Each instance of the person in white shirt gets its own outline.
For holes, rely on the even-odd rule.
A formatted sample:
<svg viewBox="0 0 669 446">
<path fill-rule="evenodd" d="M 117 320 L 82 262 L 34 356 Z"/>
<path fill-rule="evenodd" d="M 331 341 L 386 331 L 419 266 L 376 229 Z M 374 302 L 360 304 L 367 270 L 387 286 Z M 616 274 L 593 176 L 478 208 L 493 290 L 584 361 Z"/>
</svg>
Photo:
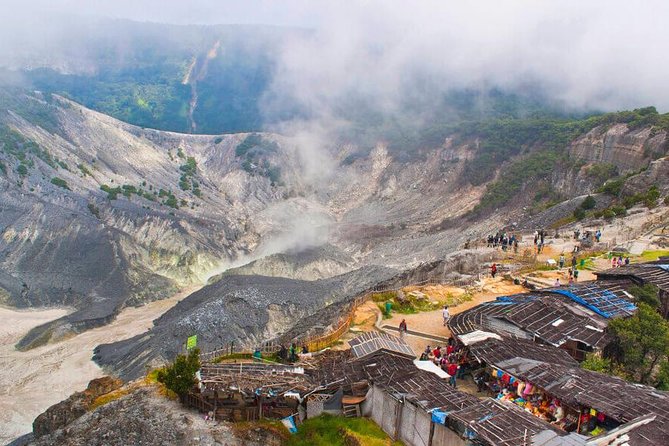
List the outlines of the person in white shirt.
<svg viewBox="0 0 669 446">
<path fill-rule="evenodd" d="M 448 321 L 450 317 L 450 314 L 447 306 L 445 305 L 442 311 L 443 321 L 443 325 L 446 326 Z"/>
</svg>

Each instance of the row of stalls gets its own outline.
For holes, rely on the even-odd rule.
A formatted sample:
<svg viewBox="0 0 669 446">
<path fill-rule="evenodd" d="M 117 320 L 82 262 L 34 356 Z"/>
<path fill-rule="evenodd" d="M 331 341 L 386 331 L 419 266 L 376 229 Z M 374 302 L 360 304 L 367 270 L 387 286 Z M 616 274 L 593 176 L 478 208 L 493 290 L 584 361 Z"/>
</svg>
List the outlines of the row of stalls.
<svg viewBox="0 0 669 446">
<path fill-rule="evenodd" d="M 499 390 L 495 400 L 514 405 L 564 431 L 571 432 L 587 437 L 602 437 L 645 420 L 648 425 L 638 427 L 627 435 L 635 439 L 632 445 L 651 445 L 666 444 L 669 437 L 669 393 L 659 391 L 653 388 L 629 383 L 619 378 L 583 369 L 576 364 L 571 364 L 565 359 L 557 363 L 547 356 L 541 357 L 541 352 L 528 349 L 519 356 L 508 358 L 498 352 L 503 348 L 498 340 L 496 345 L 489 343 L 470 347 L 473 355 L 485 362 L 484 373 Z M 530 359 L 526 356 L 533 356 L 541 359 Z M 507 357 L 516 353 L 508 352 Z M 495 354 L 489 354 L 495 348 Z"/>
<path fill-rule="evenodd" d="M 490 332 L 504 337 L 531 341 L 565 350 L 576 360 L 582 361 L 589 352 L 601 350 L 612 341 L 606 330 L 609 321 L 614 318 L 629 316 L 637 310 L 627 291 L 617 283 L 605 282 L 590 282 L 575 285 L 500 297 L 494 301 L 481 304 L 469 310 L 454 315 L 449 321 L 448 325 L 454 336 L 461 337 L 477 331 Z"/>
<path fill-rule="evenodd" d="M 368 416 L 393 438 L 411 446 L 463 446 L 467 445 L 550 446 L 560 444 L 589 445 L 587 437 L 566 431 L 508 401 L 492 398 L 482 398 L 449 386 L 447 374 L 437 368 L 433 369 L 428 361 L 417 362 L 413 351 L 402 339 L 383 333 L 372 332 L 364 334 L 352 341 L 350 350 L 326 352 L 301 362 L 301 367 L 254 363 L 205 364 L 200 371 L 198 389 L 191 393 L 187 402 L 219 420 L 245 421 L 266 418 L 288 419 L 299 427 L 301 421 L 327 412 L 352 417 Z M 537 379 L 533 376 L 526 377 L 509 362 L 504 372 L 522 379 Z M 485 356 L 488 361 L 505 360 L 515 352 L 510 351 L 499 357 Z M 561 350 L 563 363 L 573 365 L 573 360 Z M 472 349 L 470 354 L 484 357 L 482 351 Z M 488 345 L 489 351 L 499 351 L 495 345 Z M 498 338 L 487 342 L 505 342 Z M 540 349 L 549 348 L 533 344 Z"/>
<path fill-rule="evenodd" d="M 550 425 L 554 432 L 567 432 L 555 438 L 547 431 L 534 437 L 535 442 L 550 444 L 613 444 L 648 445 L 669 444 L 669 393 L 630 383 L 618 378 L 580 368 L 579 363 L 587 352 L 602 350 L 609 342 L 606 326 L 612 318 L 629 316 L 636 310 L 628 291 L 629 282 L 611 280 L 604 280 L 504 297 L 454 316 L 448 323 L 461 348 L 479 389 L 500 404 L 513 407 Z"/>
</svg>

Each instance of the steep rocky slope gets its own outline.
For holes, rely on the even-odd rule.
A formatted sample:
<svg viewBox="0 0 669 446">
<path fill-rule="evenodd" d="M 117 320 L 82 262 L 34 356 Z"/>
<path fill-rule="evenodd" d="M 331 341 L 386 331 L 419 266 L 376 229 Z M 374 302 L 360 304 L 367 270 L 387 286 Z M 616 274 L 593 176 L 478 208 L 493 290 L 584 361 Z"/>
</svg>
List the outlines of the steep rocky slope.
<svg viewBox="0 0 669 446">
<path fill-rule="evenodd" d="M 352 164 L 338 165 L 336 160 L 346 156 L 346 147 L 341 153 L 325 154 L 332 165 L 322 165 L 322 172 L 310 171 L 304 159 L 318 150 L 276 135 L 261 136 L 266 148 L 253 147 L 253 155 L 238 156 L 237 148 L 249 135 L 184 135 L 136 128 L 59 98 L 3 91 L 4 109 L 0 115 L 4 145 L 0 157 L 3 167 L 0 177 L 1 228 L 0 293 L 4 303 L 17 306 L 70 305 L 78 309 L 71 316 L 33 331 L 20 345 L 28 347 L 109 321 L 123 306 L 165 297 L 181 286 L 205 282 L 210 276 L 233 265 L 278 252 L 298 251 L 330 241 L 355 258 L 348 270 L 367 263 L 400 264 L 439 255 L 439 244 L 447 253 L 460 239 L 415 235 L 433 219 L 461 212 L 472 205 L 478 192 L 446 202 L 441 198 L 453 190 L 457 171 L 444 172 L 442 166 L 448 147 L 439 148 L 424 162 L 406 166 L 395 163 L 383 146 Z M 270 169 L 280 172 L 280 178 L 271 178 Z M 332 274 L 343 272 L 342 264 Z"/>
<path fill-rule="evenodd" d="M 569 153 L 572 158 L 579 159 L 591 163 L 605 163 L 615 165 L 621 173 L 636 170 L 646 166 L 650 160 L 666 154 L 667 135 L 665 131 L 656 132 L 650 127 L 644 127 L 636 129 L 631 129 L 625 124 L 617 124 L 610 126 L 598 126 L 572 143 L 569 148 Z"/>
<path fill-rule="evenodd" d="M 476 135 L 448 137 L 416 154 L 402 153 L 382 142 L 366 149 L 347 143 L 328 145 L 300 135 L 289 137 L 273 134 L 187 135 L 140 128 L 121 122 L 59 97 L 16 90 L 0 91 L 0 126 L 3 146 L 0 156 L 0 300 L 14 306 L 70 305 L 77 310 L 65 318 L 33 330 L 18 346 L 27 348 L 108 322 L 125 306 L 163 298 L 183 287 L 202 284 L 232 267 L 243 267 L 237 273 L 249 274 L 247 286 L 252 286 L 256 274 L 310 280 L 330 277 L 360 268 L 377 265 L 402 270 L 440 259 L 462 246 L 466 239 L 480 238 L 504 225 L 528 221 L 543 187 L 551 187 L 549 197 L 569 198 L 593 192 L 602 181 L 601 167 L 619 163 L 619 171 L 646 165 L 652 159 L 667 152 L 664 130 L 633 128 L 623 124 L 600 126 L 570 144 L 570 162 L 549 171 L 548 178 L 513 178 L 523 184 L 510 200 L 475 219 L 465 218 L 494 183 L 504 182 L 508 171 L 523 172 L 523 161 L 542 150 L 540 140 L 522 149 L 519 156 L 499 165 L 487 183 L 471 185 L 471 161 L 480 156 L 481 140 Z M 662 181 L 662 172 L 654 166 L 643 175 L 657 171 L 653 181 Z M 371 276 L 370 282 L 386 280 L 385 275 Z"/>
<path fill-rule="evenodd" d="M 255 276 L 225 276 L 219 281 L 192 294 L 155 321 L 155 327 L 144 334 L 113 344 L 102 345 L 96 348 L 94 359 L 102 365 L 108 367 L 125 379 L 135 379 L 145 374 L 147 366 L 154 366 L 164 363 L 183 351 L 185 339 L 197 333 L 199 346 L 207 352 L 227 345 L 231 342 L 250 349 L 268 339 L 274 339 L 293 329 L 303 334 L 317 326 L 327 326 L 336 320 L 345 303 L 375 285 L 378 281 L 390 278 L 397 274 L 395 270 L 377 267 L 367 267 L 333 278 L 314 281 L 306 281 L 275 277 Z M 310 324 L 302 321 L 310 316 L 319 316 Z"/>
</svg>

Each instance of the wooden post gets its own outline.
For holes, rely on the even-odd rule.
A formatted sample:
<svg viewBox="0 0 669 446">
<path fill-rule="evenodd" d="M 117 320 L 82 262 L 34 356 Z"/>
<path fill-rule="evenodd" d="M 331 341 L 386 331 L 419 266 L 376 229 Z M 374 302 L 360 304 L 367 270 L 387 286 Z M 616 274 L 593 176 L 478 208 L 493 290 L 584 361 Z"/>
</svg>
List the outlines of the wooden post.
<svg viewBox="0 0 669 446">
<path fill-rule="evenodd" d="M 398 404 L 396 412 L 396 417 L 395 430 L 393 438 L 395 440 L 399 440 L 399 437 L 401 425 L 401 420 L 404 397 L 402 397 L 401 400 L 398 400 Z"/>
<path fill-rule="evenodd" d="M 435 423 L 432 421 L 430 421 L 430 430 L 428 442 L 428 446 L 432 446 L 435 429 Z"/>
<path fill-rule="evenodd" d="M 216 421 L 217 411 L 218 390 L 214 390 L 214 404 L 213 417 L 213 421 Z"/>
</svg>

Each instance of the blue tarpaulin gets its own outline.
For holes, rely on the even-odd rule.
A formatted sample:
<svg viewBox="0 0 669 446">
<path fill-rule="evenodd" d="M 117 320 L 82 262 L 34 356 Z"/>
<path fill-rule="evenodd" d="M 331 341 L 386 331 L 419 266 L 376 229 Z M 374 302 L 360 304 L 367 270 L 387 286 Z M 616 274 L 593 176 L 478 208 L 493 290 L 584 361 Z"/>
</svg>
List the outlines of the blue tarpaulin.
<svg viewBox="0 0 669 446">
<path fill-rule="evenodd" d="M 447 413 L 443 411 L 436 409 L 432 411 L 432 422 L 440 424 L 445 424 L 447 416 Z"/>
<path fill-rule="evenodd" d="M 292 433 L 296 433 L 297 431 L 297 427 L 294 420 L 294 416 L 292 415 L 281 419 L 282 424 Z"/>
<path fill-rule="evenodd" d="M 574 288 L 565 289 L 552 289 L 551 292 L 563 295 L 606 318 L 610 318 L 622 315 L 628 315 L 634 312 L 637 308 L 633 303 L 618 296 L 610 290 L 599 288 Z"/>
</svg>

